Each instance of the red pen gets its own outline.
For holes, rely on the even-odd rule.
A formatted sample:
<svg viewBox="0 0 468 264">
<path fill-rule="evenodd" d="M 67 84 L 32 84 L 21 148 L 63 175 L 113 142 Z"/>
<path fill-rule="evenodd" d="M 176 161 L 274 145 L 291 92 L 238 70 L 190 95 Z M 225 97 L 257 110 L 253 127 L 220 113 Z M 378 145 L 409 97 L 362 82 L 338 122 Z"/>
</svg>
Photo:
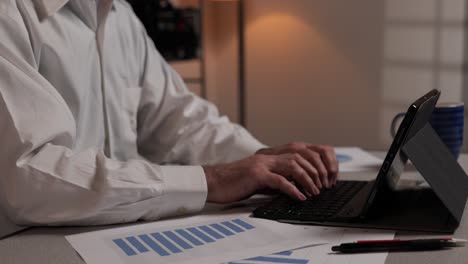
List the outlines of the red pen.
<svg viewBox="0 0 468 264">
<path fill-rule="evenodd" d="M 332 251 L 342 252 L 343 253 L 352 253 L 375 252 L 398 251 L 416 251 L 435 250 L 452 247 L 457 247 L 466 245 L 467 240 L 463 239 L 449 238 L 431 238 L 429 239 L 399 240 L 400 239 L 390 240 L 366 240 L 358 241 L 350 243 L 344 243 L 337 246 L 332 246 Z"/>
</svg>

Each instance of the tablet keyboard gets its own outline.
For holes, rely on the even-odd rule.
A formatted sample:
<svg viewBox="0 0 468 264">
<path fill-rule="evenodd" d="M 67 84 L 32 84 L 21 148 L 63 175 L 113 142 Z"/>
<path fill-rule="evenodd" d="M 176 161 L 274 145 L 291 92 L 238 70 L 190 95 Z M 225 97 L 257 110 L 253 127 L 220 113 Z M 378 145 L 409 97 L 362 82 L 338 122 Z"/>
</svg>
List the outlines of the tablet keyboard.
<svg viewBox="0 0 468 264">
<path fill-rule="evenodd" d="M 330 189 L 322 189 L 320 194 L 317 196 L 313 196 L 302 202 L 294 200 L 286 196 L 282 195 L 272 201 L 264 206 L 257 208 L 254 212 L 254 216 L 262 218 L 272 219 L 279 220 L 277 219 L 318 221 L 325 220 L 332 217 L 338 213 L 347 203 L 353 197 L 368 183 L 364 181 L 338 181 L 334 187 Z"/>
</svg>

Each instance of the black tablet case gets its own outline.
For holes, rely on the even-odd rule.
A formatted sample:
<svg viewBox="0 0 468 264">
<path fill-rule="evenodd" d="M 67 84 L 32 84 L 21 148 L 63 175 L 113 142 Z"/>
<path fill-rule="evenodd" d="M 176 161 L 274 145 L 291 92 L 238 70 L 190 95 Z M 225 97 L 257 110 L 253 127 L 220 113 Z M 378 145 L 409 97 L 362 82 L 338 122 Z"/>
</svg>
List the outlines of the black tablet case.
<svg viewBox="0 0 468 264">
<path fill-rule="evenodd" d="M 372 209 L 366 217 L 363 224 L 370 227 L 420 231 L 443 232 L 451 233 L 457 228 L 461 221 L 468 194 L 468 177 L 455 158 L 438 136 L 429 123 L 426 124 L 409 138 L 402 148 L 403 154 L 407 156 L 427 182 L 431 188 L 425 189 L 388 192 L 386 197 L 375 202 Z"/>
</svg>

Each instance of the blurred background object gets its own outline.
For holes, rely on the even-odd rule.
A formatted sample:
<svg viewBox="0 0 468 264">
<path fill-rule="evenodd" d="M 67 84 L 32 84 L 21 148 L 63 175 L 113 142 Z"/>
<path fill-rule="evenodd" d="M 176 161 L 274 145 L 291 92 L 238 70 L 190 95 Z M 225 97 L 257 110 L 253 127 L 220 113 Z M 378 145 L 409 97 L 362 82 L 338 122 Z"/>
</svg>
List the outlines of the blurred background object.
<svg viewBox="0 0 468 264">
<path fill-rule="evenodd" d="M 182 77 L 191 91 L 203 97 L 206 96 L 204 72 L 203 46 L 202 35 L 202 5 L 199 0 L 128 0 L 137 15 L 145 26 L 148 34 L 154 42 L 158 50 L 161 54 Z"/>
<path fill-rule="evenodd" d="M 467 0 L 354 0 L 348 1 L 332 0 L 324 1 L 302 0 L 243 0 L 243 17 L 239 17 L 240 4 L 236 1 L 200 0 L 201 12 L 201 77 L 204 81 L 204 96 L 218 106 L 221 112 L 237 123 L 241 120 L 239 87 L 244 86 L 245 125 L 254 135 L 267 144 L 274 145 L 294 140 L 341 145 L 357 145 L 369 149 L 385 149 L 391 141 L 389 130 L 390 121 L 396 113 L 403 112 L 414 99 L 433 88 L 442 89 L 442 101 L 468 102 L 467 32 Z M 245 74 L 244 82 L 240 77 L 242 68 Z"/>
<path fill-rule="evenodd" d="M 199 58 L 201 51 L 201 28 L 200 9 L 196 1 L 190 1 L 148 0 L 143 1 L 139 0 L 129 0 L 137 15 L 143 23 L 149 35 L 155 43 L 159 51 L 168 61 L 175 60 L 183 60 Z"/>
</svg>

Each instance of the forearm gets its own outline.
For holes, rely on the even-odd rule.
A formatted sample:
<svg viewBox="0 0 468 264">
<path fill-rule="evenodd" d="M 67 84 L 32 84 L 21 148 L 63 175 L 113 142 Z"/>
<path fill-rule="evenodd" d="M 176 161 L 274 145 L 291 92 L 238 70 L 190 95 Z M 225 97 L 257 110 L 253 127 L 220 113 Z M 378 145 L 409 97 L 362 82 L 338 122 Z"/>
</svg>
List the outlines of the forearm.
<svg viewBox="0 0 468 264">
<path fill-rule="evenodd" d="M 206 198 L 206 185 L 204 173 L 201 167 L 180 166 L 182 167 L 160 166 L 141 160 L 123 162 L 107 159 L 101 152 L 92 149 L 74 155 L 62 147 L 49 145 L 33 156 L 20 160 L 14 164 L 1 160 L 2 168 L 8 168 L 9 174 L 1 178 L 2 203 L 8 214 L 15 222 L 25 225 L 95 225 L 131 222 L 138 220 L 154 220 L 165 217 L 199 211 L 204 206 Z"/>
</svg>

